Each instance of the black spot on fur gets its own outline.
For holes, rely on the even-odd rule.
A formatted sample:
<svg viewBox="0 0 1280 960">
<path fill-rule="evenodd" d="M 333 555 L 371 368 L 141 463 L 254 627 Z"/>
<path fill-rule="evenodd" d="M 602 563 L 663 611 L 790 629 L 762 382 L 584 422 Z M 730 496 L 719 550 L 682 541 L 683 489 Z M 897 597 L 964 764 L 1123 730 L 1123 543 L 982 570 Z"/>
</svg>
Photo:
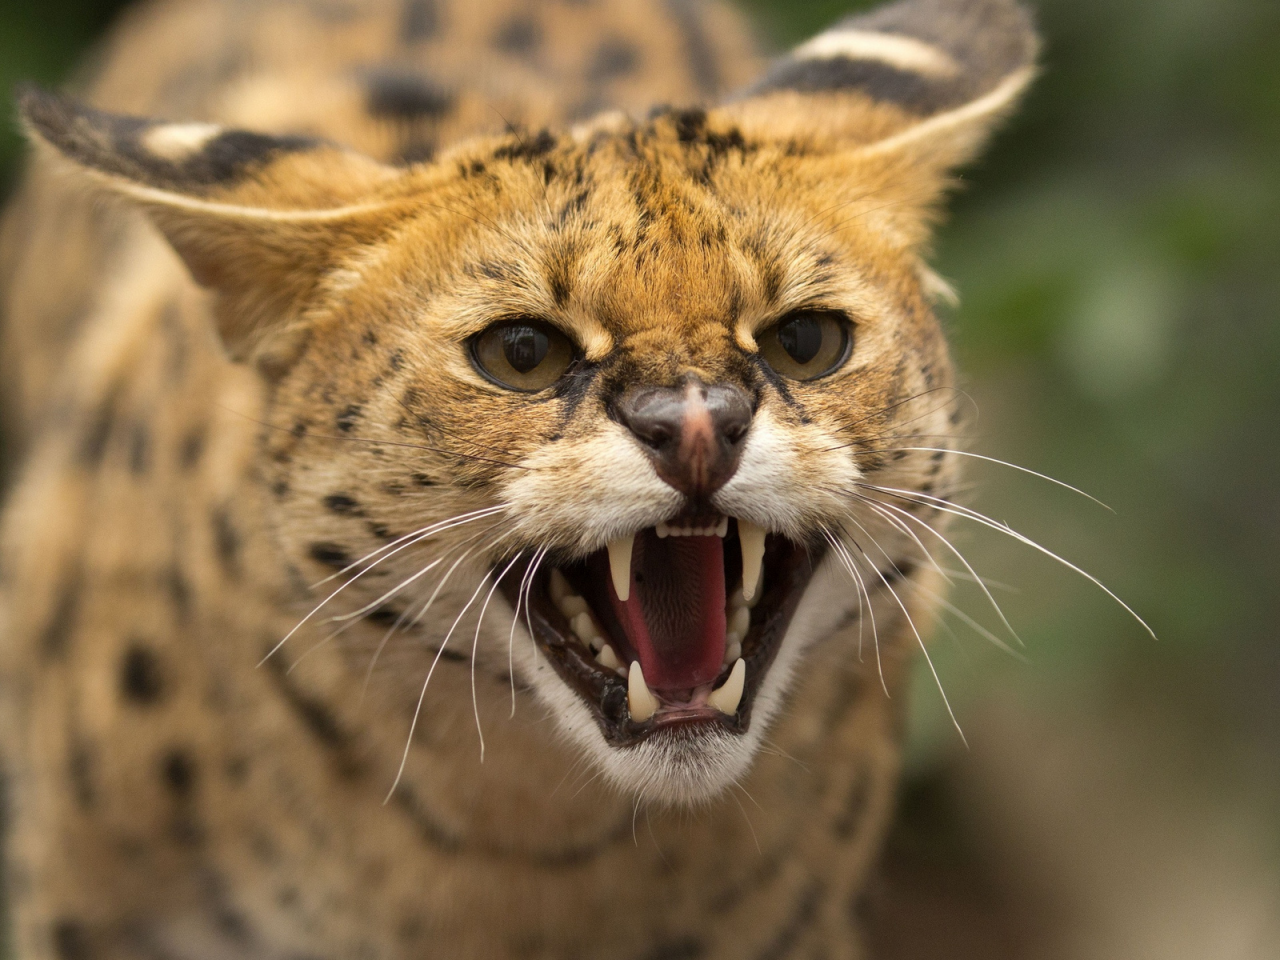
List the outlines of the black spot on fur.
<svg viewBox="0 0 1280 960">
<path fill-rule="evenodd" d="M 757 960 L 782 960 L 790 956 L 810 926 L 820 906 L 823 889 L 820 884 L 815 883 L 806 889 L 797 900 L 786 922 L 769 943 L 756 956 Z"/>
<path fill-rule="evenodd" d="M 193 795 L 196 786 L 197 770 L 195 761 L 185 750 L 173 749 L 163 756 L 160 763 L 160 776 L 167 789 L 179 800 L 187 800 Z"/>
<path fill-rule="evenodd" d="M 326 704 L 303 693 L 289 678 L 288 669 L 281 658 L 273 657 L 266 662 L 285 700 L 293 710 L 309 733 L 334 755 L 339 773 L 346 777 L 358 776 L 364 767 L 357 754 L 355 740 L 343 727 L 337 717 Z"/>
<path fill-rule="evenodd" d="M 49 618 L 41 635 L 40 647 L 46 657 L 57 657 L 64 653 L 68 647 L 79 616 L 80 598 L 83 587 L 83 580 L 81 572 L 77 570 L 65 576 L 58 589 Z"/>
<path fill-rule="evenodd" d="M 400 37 L 405 44 L 416 44 L 429 39 L 437 34 L 441 25 L 437 0 L 407 0 L 402 15 L 400 27 Z"/>
<path fill-rule="evenodd" d="M 435 480 L 423 473 L 414 473 L 411 478 L 417 486 L 425 488 L 433 487 L 437 485 Z"/>
<path fill-rule="evenodd" d="M 367 615 L 366 619 L 377 624 L 390 627 L 398 623 L 403 613 L 392 606 L 383 606 L 376 609 Z"/>
<path fill-rule="evenodd" d="M 129 468 L 132 474 L 136 477 L 144 475 L 148 470 L 150 462 L 151 438 L 149 425 L 145 422 L 139 421 L 134 424 L 130 434 L 129 451 Z"/>
<path fill-rule="evenodd" d="M 312 559 L 322 564 L 338 570 L 346 569 L 351 563 L 351 559 L 343 547 L 330 543 L 316 543 L 311 545 L 309 552 Z"/>
<path fill-rule="evenodd" d="M 593 83 L 605 83 L 634 73 L 641 62 L 641 52 L 634 44 L 625 39 L 614 37 L 605 40 L 596 51 L 587 72 L 588 80 Z"/>
<path fill-rule="evenodd" d="M 350 432 L 356 425 L 362 412 L 362 407 L 357 404 L 351 404 L 344 408 L 335 418 L 335 425 L 341 432 Z"/>
<path fill-rule="evenodd" d="M 366 78 L 368 112 L 375 118 L 401 122 L 413 122 L 437 120 L 448 113 L 456 102 L 454 93 L 430 78 L 413 72 L 383 68 L 369 73 Z"/>
<path fill-rule="evenodd" d="M 516 55 L 527 56 L 534 54 L 542 46 L 543 34 L 540 24 L 533 18 L 527 15 L 515 15 L 500 26 L 492 41 L 495 48 L 504 52 Z"/>
<path fill-rule="evenodd" d="M 173 604 L 176 617 L 181 622 L 186 622 L 190 618 L 192 603 L 192 591 L 189 583 L 182 569 L 175 564 L 167 572 L 164 577 L 164 585 Z"/>
<path fill-rule="evenodd" d="M 121 662 L 120 675 L 120 690 L 125 699 L 141 706 L 150 706 L 159 702 L 163 695 L 163 679 L 159 658 L 151 649 L 139 643 L 134 643 L 126 652 Z"/>
<path fill-rule="evenodd" d="M 112 399 L 104 403 L 92 416 L 82 437 L 79 449 L 79 460 L 85 467 L 92 468 L 99 466 L 103 461 L 114 420 L 114 403 Z"/>
<path fill-rule="evenodd" d="M 227 507 L 220 507 L 213 510 L 211 516 L 216 553 L 223 572 L 230 578 L 237 578 L 240 574 L 240 562 L 241 540 L 240 535 L 234 524 Z"/>
<path fill-rule="evenodd" d="M 834 833 L 839 838 L 846 841 L 852 839 L 863 824 L 871 792 L 870 778 L 864 770 L 858 770 L 855 776 L 840 814 L 833 826 Z"/>
<path fill-rule="evenodd" d="M 147 119 L 106 113 L 78 104 L 67 98 L 29 85 L 18 95 L 22 113 L 43 137 L 77 162 L 113 175 L 149 184 L 193 191 L 235 182 L 281 155 L 315 148 L 319 142 L 311 138 L 291 136 L 273 137 L 246 131 L 230 130 L 220 132 L 187 158 L 174 161 L 153 153 L 143 146 L 144 137 L 161 124 Z"/>
<path fill-rule="evenodd" d="M 682 142 L 689 143 L 699 139 L 706 130 L 707 115 L 706 110 L 699 108 L 671 112 L 671 118 L 675 125 L 678 139 Z"/>
<path fill-rule="evenodd" d="M 199 462 L 203 453 L 206 439 L 204 428 L 200 427 L 193 430 L 184 437 L 179 446 L 179 465 L 186 470 L 193 469 Z"/>
<path fill-rule="evenodd" d="M 519 136 L 516 142 L 500 148 L 493 153 L 494 159 L 521 160 L 529 160 L 541 158 L 550 152 L 556 146 L 557 140 L 548 130 L 543 129 L 531 140 Z"/>
<path fill-rule="evenodd" d="M 375 537 L 388 542 L 397 539 L 388 527 L 377 522 L 369 521 L 366 525 L 366 529 Z"/>
<path fill-rule="evenodd" d="M 55 957 L 59 960 L 90 960 L 91 956 L 88 937 L 82 924 L 76 921 L 64 918 L 54 922 L 51 933 Z"/>
<path fill-rule="evenodd" d="M 72 744 L 68 758 L 68 771 L 74 797 L 82 810 L 90 810 L 96 805 L 97 793 L 94 777 L 95 753 L 91 745 L 77 737 Z"/>
<path fill-rule="evenodd" d="M 329 511 L 341 515 L 358 515 L 361 511 L 359 503 L 348 495 L 339 493 L 326 496 L 323 500 L 323 504 Z"/>
</svg>

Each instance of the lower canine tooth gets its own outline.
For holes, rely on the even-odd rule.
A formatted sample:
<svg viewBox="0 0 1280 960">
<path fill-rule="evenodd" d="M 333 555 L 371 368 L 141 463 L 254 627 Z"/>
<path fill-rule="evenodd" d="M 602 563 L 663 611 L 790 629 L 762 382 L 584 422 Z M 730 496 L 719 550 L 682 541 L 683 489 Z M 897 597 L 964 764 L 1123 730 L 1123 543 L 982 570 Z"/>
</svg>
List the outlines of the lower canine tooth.
<svg viewBox="0 0 1280 960">
<path fill-rule="evenodd" d="M 722 713 L 731 716 L 736 714 L 743 694 L 745 682 L 745 660 L 739 657 L 736 661 L 727 680 L 720 688 L 712 692 L 708 699 L 708 703 Z"/>
<path fill-rule="evenodd" d="M 659 705 L 658 701 L 647 686 L 641 666 L 638 661 L 634 661 L 630 664 L 628 679 L 628 703 L 631 716 L 635 722 L 645 722 L 655 714 Z"/>
<path fill-rule="evenodd" d="M 634 540 L 634 534 L 608 542 L 608 551 L 612 581 L 615 592 L 619 600 L 625 602 L 629 599 L 631 572 L 631 563 Z"/>
<path fill-rule="evenodd" d="M 762 564 L 765 546 L 766 531 L 755 524 L 739 519 L 738 526 L 742 557 L 743 579 L 742 591 L 745 600 L 749 602 L 753 600 L 759 590 L 762 570 Z"/>
</svg>

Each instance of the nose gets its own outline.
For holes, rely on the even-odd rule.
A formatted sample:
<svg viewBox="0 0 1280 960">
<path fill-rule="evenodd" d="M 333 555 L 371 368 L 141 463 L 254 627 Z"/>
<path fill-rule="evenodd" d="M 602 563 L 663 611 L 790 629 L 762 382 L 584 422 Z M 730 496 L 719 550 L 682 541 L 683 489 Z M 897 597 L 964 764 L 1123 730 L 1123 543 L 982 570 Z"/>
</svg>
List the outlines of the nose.
<svg viewBox="0 0 1280 960">
<path fill-rule="evenodd" d="M 736 472 L 752 418 L 752 406 L 749 398 L 741 388 L 725 384 L 707 385 L 694 377 L 675 387 L 643 387 L 627 391 L 616 408 L 621 421 L 647 450 L 661 479 L 677 490 L 696 500 L 705 499 L 724 486 Z"/>
</svg>

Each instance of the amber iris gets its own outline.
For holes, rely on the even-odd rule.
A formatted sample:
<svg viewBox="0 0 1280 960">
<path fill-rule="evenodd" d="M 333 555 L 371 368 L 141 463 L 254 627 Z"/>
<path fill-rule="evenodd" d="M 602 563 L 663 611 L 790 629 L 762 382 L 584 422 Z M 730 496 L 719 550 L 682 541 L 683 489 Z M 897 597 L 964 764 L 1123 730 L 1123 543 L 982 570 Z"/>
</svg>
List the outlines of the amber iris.
<svg viewBox="0 0 1280 960">
<path fill-rule="evenodd" d="M 789 378 L 804 381 L 814 380 L 831 374 L 845 364 L 851 352 L 853 339 L 851 321 L 841 312 L 822 310 L 800 310 L 789 314 L 776 324 L 762 332 L 757 338 L 761 356 L 775 371 Z"/>
<path fill-rule="evenodd" d="M 486 378 L 507 389 L 528 392 L 536 392 L 550 387 L 565 373 L 575 358 L 574 345 L 564 334 L 543 321 L 521 318 L 501 322 L 490 327 L 471 340 L 471 353 L 474 364 Z"/>
</svg>

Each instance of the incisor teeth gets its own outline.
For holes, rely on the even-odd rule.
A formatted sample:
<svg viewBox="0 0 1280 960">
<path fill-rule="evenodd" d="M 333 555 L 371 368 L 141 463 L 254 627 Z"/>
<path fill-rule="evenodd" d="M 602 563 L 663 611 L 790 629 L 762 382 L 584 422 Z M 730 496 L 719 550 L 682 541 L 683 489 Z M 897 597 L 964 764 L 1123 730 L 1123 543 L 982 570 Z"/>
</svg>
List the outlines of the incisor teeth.
<svg viewBox="0 0 1280 960">
<path fill-rule="evenodd" d="M 715 535 L 722 539 L 727 536 L 729 522 L 728 517 L 723 517 L 716 526 L 715 531 Z"/>
<path fill-rule="evenodd" d="M 722 686 L 711 693 L 708 699 L 708 703 L 724 714 L 732 716 L 737 712 L 743 694 L 745 682 L 745 661 L 740 656 L 735 662 L 728 678 Z"/>
<path fill-rule="evenodd" d="M 658 708 L 659 702 L 647 686 L 641 665 L 638 661 L 634 661 L 630 664 L 628 679 L 628 704 L 632 719 L 637 722 L 643 722 L 652 717 Z"/>
<path fill-rule="evenodd" d="M 631 572 L 631 564 L 634 540 L 634 534 L 608 542 L 608 551 L 612 580 L 615 592 L 619 600 L 625 602 L 629 599 Z"/>
<path fill-rule="evenodd" d="M 740 638 L 745 637 L 749 629 L 750 623 L 750 611 L 744 606 L 733 611 L 729 618 L 727 626 L 727 630 L 732 633 L 737 634 Z"/>
<path fill-rule="evenodd" d="M 755 598 L 760 586 L 766 533 L 764 529 L 750 522 L 738 519 L 738 528 L 742 557 L 743 579 L 742 591 L 745 600 L 749 603 Z"/>
<path fill-rule="evenodd" d="M 557 605 L 567 596 L 572 593 L 572 589 L 568 582 L 559 569 L 553 568 L 550 577 L 549 591 L 552 599 Z"/>
<path fill-rule="evenodd" d="M 624 666 L 617 656 L 612 647 L 606 644 L 595 657 L 596 662 L 609 669 L 621 672 L 624 670 Z"/>
<path fill-rule="evenodd" d="M 671 529 L 668 524 L 664 522 L 660 522 L 655 527 L 656 534 L 660 539 L 665 538 L 671 535 Z"/>
</svg>

